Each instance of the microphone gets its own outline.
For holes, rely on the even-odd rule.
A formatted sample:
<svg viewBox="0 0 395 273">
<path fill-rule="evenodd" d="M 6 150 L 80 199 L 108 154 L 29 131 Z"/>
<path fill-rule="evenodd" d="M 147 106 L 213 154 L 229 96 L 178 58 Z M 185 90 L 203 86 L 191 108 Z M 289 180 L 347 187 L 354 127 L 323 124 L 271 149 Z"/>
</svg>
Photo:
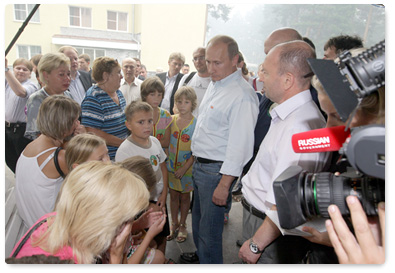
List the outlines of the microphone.
<svg viewBox="0 0 395 273">
<path fill-rule="evenodd" d="M 293 149 L 295 153 L 304 153 L 325 152 L 338 151 L 342 146 L 345 141 L 350 135 L 350 130 L 345 130 L 346 126 L 337 126 L 335 127 L 325 128 L 313 130 L 292 135 L 292 143 Z"/>
</svg>

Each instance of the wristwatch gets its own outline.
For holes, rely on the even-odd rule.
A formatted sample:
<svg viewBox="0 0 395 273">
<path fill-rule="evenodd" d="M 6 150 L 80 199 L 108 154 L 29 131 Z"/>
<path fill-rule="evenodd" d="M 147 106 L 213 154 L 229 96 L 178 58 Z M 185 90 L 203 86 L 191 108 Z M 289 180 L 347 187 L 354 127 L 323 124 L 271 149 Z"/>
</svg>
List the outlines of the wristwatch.
<svg viewBox="0 0 395 273">
<path fill-rule="evenodd" d="M 259 248 L 255 242 L 254 243 L 251 237 L 249 245 L 250 249 L 251 252 L 255 254 L 259 254 L 263 252 L 263 250 L 259 250 Z"/>
<path fill-rule="evenodd" d="M 8 72 L 9 70 L 9 68 L 7 66 L 5 69 L 5 72 Z"/>
</svg>

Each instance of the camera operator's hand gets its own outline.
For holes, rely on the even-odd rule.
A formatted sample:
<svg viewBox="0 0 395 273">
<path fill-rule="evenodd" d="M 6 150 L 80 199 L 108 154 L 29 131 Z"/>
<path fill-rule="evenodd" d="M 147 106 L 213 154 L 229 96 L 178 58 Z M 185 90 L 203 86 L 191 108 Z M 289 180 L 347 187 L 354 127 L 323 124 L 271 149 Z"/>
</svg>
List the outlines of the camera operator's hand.
<svg viewBox="0 0 395 273">
<path fill-rule="evenodd" d="M 306 226 L 305 226 L 301 229 L 305 232 L 307 232 L 311 234 L 313 236 L 303 236 L 303 238 L 304 238 L 310 241 L 310 242 L 325 245 L 331 247 L 332 247 L 332 244 L 329 238 L 328 232 L 320 232 L 312 227 Z"/>
<path fill-rule="evenodd" d="M 347 226 L 337 206 L 333 205 L 329 206 L 328 211 L 332 220 L 326 220 L 326 225 L 329 236 L 340 263 L 353 263 L 357 264 L 370 263 L 377 263 L 381 264 L 385 262 L 385 207 L 383 202 L 379 204 L 378 208 L 379 222 L 374 224 L 370 223 L 360 203 L 356 197 L 352 196 L 348 196 L 346 200 L 351 216 L 353 226 L 355 230 L 356 239 Z M 379 224 L 381 229 L 377 230 L 377 229 Z M 381 236 L 374 236 L 381 233 Z"/>
</svg>

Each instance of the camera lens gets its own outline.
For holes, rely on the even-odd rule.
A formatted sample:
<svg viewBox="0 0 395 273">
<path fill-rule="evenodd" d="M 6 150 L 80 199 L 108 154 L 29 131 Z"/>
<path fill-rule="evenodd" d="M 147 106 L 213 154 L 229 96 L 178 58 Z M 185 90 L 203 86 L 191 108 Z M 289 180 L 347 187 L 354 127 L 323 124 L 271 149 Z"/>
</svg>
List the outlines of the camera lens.
<svg viewBox="0 0 395 273">
<path fill-rule="evenodd" d="M 338 206 L 343 216 L 350 216 L 346 201 L 347 196 L 352 195 L 357 197 L 360 201 L 367 215 L 370 216 L 377 215 L 377 209 L 378 203 L 385 200 L 385 180 L 365 175 L 350 168 L 348 172 L 345 172 L 340 175 L 335 175 L 329 172 L 315 173 L 310 173 L 298 166 L 290 166 L 274 181 L 273 188 L 276 200 L 276 204 L 281 227 L 287 229 L 292 229 L 306 222 L 310 219 L 318 217 L 329 218 L 328 209 L 329 205 L 334 204 Z"/>
<path fill-rule="evenodd" d="M 353 172 L 353 175 L 345 174 L 337 176 L 331 173 L 326 172 L 322 173 L 310 174 L 305 174 L 304 185 L 299 185 L 303 188 L 304 196 L 302 204 L 306 218 L 310 218 L 313 216 L 321 216 L 329 219 L 328 209 L 329 205 L 336 204 L 343 216 L 349 216 L 349 211 L 345 201 L 347 196 L 352 195 L 358 197 L 367 215 L 370 216 L 377 215 L 377 207 L 378 203 L 385 200 L 385 182 L 382 180 L 365 176 L 361 176 Z"/>
</svg>

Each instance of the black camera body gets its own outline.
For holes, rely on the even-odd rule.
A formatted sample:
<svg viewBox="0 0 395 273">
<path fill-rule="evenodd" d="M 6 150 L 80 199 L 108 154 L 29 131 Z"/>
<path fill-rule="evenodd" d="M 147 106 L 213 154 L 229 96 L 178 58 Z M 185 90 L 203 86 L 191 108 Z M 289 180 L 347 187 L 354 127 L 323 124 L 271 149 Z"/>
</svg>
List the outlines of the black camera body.
<svg viewBox="0 0 395 273">
<path fill-rule="evenodd" d="M 350 195 L 357 196 L 368 216 L 377 215 L 377 207 L 378 203 L 385 200 L 385 127 L 381 125 L 369 125 L 351 129 L 351 137 L 338 152 L 346 157 L 350 166 L 347 171 L 338 175 L 328 172 L 310 173 L 299 166 L 290 166 L 274 181 L 273 186 L 279 220 L 282 228 L 291 229 L 303 224 L 314 217 L 329 217 L 327 210 L 330 204 L 336 204 L 344 216 L 350 215 L 346 203 L 346 197 Z M 349 52 L 343 52 L 340 56 L 340 63 L 336 65 L 333 61 L 309 59 L 308 61 L 312 69 L 320 81 L 344 122 L 354 111 L 363 98 L 385 85 L 385 42 L 383 41 L 355 57 L 351 57 Z"/>
<path fill-rule="evenodd" d="M 289 166 L 274 182 L 273 187 L 280 224 L 282 228 L 291 229 L 300 225 L 315 217 L 329 217 L 327 210 L 330 204 L 336 204 L 343 215 L 347 216 L 349 213 L 345 200 L 347 196 L 352 195 L 358 197 L 367 215 L 377 215 L 377 204 L 385 199 L 385 127 L 378 125 L 370 125 L 364 127 L 358 128 L 351 133 L 351 139 L 349 143 L 345 144 L 342 152 L 346 154 L 350 164 L 351 165 L 347 172 L 338 175 L 328 172 L 314 173 L 310 173 L 298 166 Z"/>
</svg>

